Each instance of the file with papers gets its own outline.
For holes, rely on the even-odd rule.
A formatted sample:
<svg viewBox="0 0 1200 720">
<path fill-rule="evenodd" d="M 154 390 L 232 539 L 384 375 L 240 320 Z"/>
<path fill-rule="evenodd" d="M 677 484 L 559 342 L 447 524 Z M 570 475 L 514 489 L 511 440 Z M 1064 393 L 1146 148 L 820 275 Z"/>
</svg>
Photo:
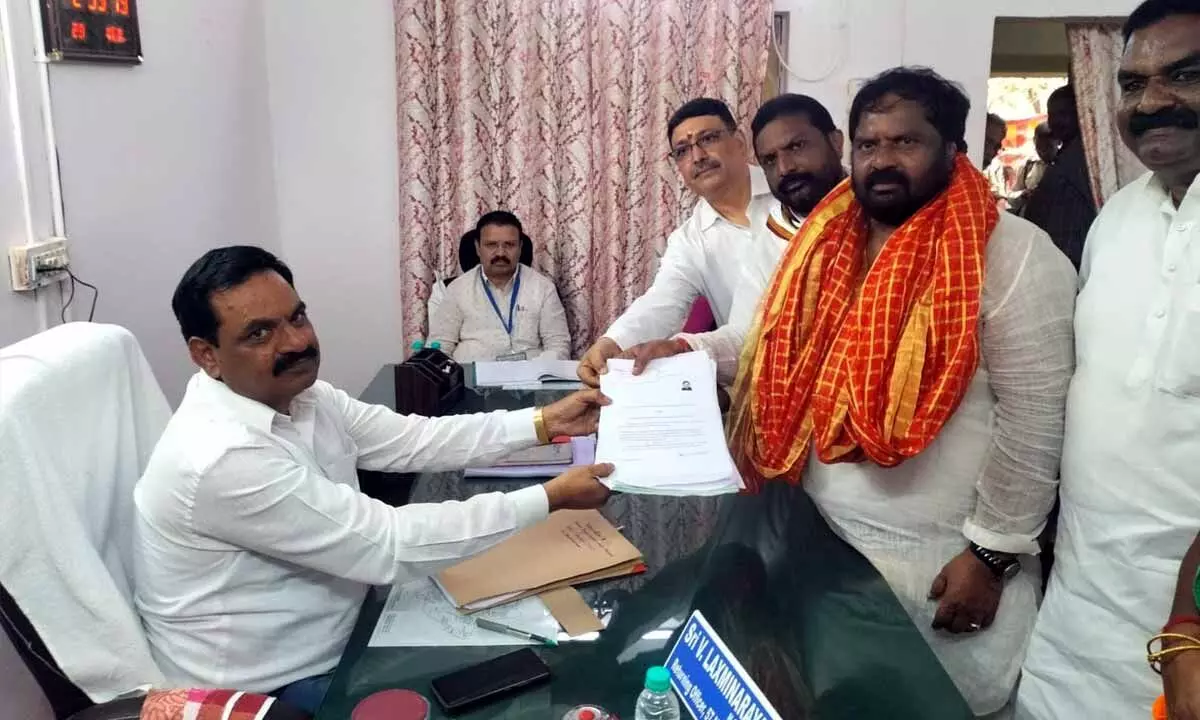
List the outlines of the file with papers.
<svg viewBox="0 0 1200 720">
<path fill-rule="evenodd" d="M 644 569 L 641 553 L 610 523 L 596 510 L 554 512 L 545 521 L 516 534 L 487 551 L 443 571 L 436 576 L 437 584 L 456 607 L 467 613 L 510 602 L 558 588 L 636 573 Z"/>
<path fill-rule="evenodd" d="M 615 471 L 602 481 L 616 492 L 682 496 L 709 496 L 736 492 L 744 487 L 727 448 L 717 396 L 715 363 L 704 353 L 695 352 L 655 360 L 638 376 L 632 375 L 633 360 L 608 360 L 608 372 L 600 376 L 600 389 L 613 402 L 600 410 L 596 463 L 613 463 Z"/>
</svg>

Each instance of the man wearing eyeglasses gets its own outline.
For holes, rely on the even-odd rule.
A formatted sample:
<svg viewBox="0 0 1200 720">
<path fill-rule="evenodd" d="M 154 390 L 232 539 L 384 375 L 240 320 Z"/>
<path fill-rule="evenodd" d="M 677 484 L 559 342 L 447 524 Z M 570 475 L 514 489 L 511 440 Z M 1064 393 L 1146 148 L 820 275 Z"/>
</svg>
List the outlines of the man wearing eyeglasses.
<svg viewBox="0 0 1200 720">
<path fill-rule="evenodd" d="M 678 334 L 694 301 L 701 295 L 707 300 L 719 325 L 729 322 L 735 289 L 741 276 L 742 261 L 754 243 L 753 225 L 764 223 L 773 197 L 762 171 L 747 164 L 747 146 L 728 107 L 719 100 L 699 97 L 686 103 L 668 120 L 669 157 L 674 161 L 687 187 L 701 198 L 688 219 L 671 234 L 652 286 L 625 311 L 585 354 L 579 365 L 579 377 L 588 385 L 597 386 L 607 361 L 634 345 Z"/>
</svg>

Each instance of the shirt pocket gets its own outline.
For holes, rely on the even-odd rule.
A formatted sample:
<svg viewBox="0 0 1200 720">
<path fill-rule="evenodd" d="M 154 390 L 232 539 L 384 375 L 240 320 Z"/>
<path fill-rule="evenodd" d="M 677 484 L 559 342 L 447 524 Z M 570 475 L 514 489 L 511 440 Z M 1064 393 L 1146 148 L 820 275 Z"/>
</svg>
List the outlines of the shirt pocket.
<svg viewBox="0 0 1200 720">
<path fill-rule="evenodd" d="M 522 299 L 516 311 L 516 320 L 513 332 L 513 343 L 515 348 L 520 349 L 540 347 L 540 302 L 534 301 L 532 298 L 528 300 Z"/>
<path fill-rule="evenodd" d="M 1182 397 L 1200 397 L 1200 286 L 1189 291 L 1186 301 L 1181 306 L 1177 321 L 1168 329 L 1169 335 L 1164 345 L 1165 354 L 1160 358 L 1157 383 L 1158 390 Z"/>
</svg>

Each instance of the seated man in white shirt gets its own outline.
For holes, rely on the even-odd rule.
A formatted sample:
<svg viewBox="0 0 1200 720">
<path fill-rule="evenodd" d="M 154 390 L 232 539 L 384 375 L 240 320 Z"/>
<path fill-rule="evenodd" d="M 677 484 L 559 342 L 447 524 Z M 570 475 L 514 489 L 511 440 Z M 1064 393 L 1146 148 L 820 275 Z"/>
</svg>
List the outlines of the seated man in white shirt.
<svg viewBox="0 0 1200 720">
<path fill-rule="evenodd" d="M 701 198 L 688 219 L 671 233 L 657 273 L 650 288 L 629 307 L 592 346 L 580 361 L 579 375 L 584 383 L 595 387 L 608 359 L 618 356 L 624 349 L 652 340 L 666 338 L 680 331 L 696 297 L 704 296 L 719 326 L 728 323 L 743 260 L 753 245 L 751 217 L 765 217 L 771 194 L 761 171 L 746 164 L 746 144 L 728 107 L 718 99 L 700 98 L 685 103 L 668 122 L 669 151 L 687 187 Z"/>
<path fill-rule="evenodd" d="M 445 297 L 430 318 L 429 340 L 439 342 L 442 350 L 459 362 L 490 361 L 500 359 L 569 359 L 570 337 L 564 310 L 553 281 L 532 268 L 519 263 L 522 245 L 530 242 L 516 216 L 503 210 L 484 214 L 477 224 L 476 248 L 480 262 L 478 268 L 466 272 L 448 285 Z"/>
<path fill-rule="evenodd" d="M 795 94 L 782 94 L 763 104 L 751 123 L 752 141 L 757 159 L 774 197 L 766 218 L 756 219 L 755 240 L 742 262 L 743 274 L 734 295 L 729 321 L 714 331 L 696 334 L 681 333 L 668 340 L 654 340 L 630 348 L 621 355 L 635 360 L 633 373 L 638 374 L 654 359 L 697 350 L 706 351 L 718 364 L 718 382 L 728 386 L 734 380 L 744 342 L 760 299 L 767 287 L 783 252 L 807 215 L 847 175 L 841 163 L 845 135 L 836 127 L 828 110 L 812 97 Z"/>
<path fill-rule="evenodd" d="M 427 576 L 563 509 L 602 506 L 609 493 L 596 477 L 609 475 L 612 466 L 589 466 L 517 492 L 478 495 L 466 501 L 392 507 L 359 493 L 356 468 L 400 472 L 452 469 L 486 463 L 556 436 L 594 432 L 602 397 L 597 391 L 577 393 L 545 408 L 431 419 L 399 415 L 384 407 L 364 404 L 319 379 L 319 343 L 287 267 L 266 250 L 238 245 L 210 251 L 187 270 L 171 301 L 192 359 L 199 367 L 135 489 L 138 523 L 135 553 L 135 598 L 154 658 L 173 687 L 237 687 L 248 691 L 275 692 L 292 705 L 309 711 L 318 703 L 345 644 L 368 588 Z"/>
</svg>

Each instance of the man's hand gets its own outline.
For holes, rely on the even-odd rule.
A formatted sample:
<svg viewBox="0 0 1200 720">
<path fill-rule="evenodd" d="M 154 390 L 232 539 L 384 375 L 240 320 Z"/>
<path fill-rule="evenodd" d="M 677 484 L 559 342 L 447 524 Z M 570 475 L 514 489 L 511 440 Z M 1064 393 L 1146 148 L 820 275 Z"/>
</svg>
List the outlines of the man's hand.
<svg viewBox="0 0 1200 720">
<path fill-rule="evenodd" d="M 612 464 L 598 464 L 574 468 L 548 482 L 543 486 L 547 495 L 550 511 L 569 509 L 591 509 L 603 506 L 612 492 L 598 479 L 610 475 L 614 469 Z"/>
<path fill-rule="evenodd" d="M 618 356 L 621 352 L 620 346 L 614 341 L 606 337 L 601 337 L 588 350 L 580 361 L 577 371 L 578 376 L 583 383 L 594 388 L 599 386 L 599 376 L 607 372 L 607 360 Z"/>
<path fill-rule="evenodd" d="M 593 433 L 597 430 L 600 407 L 610 404 L 611 401 L 598 390 L 587 390 L 574 393 L 541 409 L 549 438 L 561 436 L 583 436 Z"/>
<path fill-rule="evenodd" d="M 974 632 L 990 626 L 994 620 L 1003 588 L 1003 582 L 967 548 L 946 565 L 935 579 L 930 590 L 930 598 L 941 601 L 932 623 L 933 629 L 945 629 L 952 633 Z"/>
<path fill-rule="evenodd" d="M 1200 650 L 1179 653 L 1167 659 L 1164 663 L 1162 676 L 1169 717 L 1173 720 L 1200 720 Z M 1190 624 L 1179 624 L 1171 627 L 1169 632 L 1187 635 L 1200 639 L 1200 625 Z M 1170 646 L 1180 641 L 1167 641 L 1166 646 Z"/>
<path fill-rule="evenodd" d="M 679 339 L 672 339 L 668 340 L 656 340 L 633 346 L 619 355 L 620 358 L 634 360 L 633 375 L 640 375 L 650 362 L 657 359 L 669 357 L 687 352 L 691 352 L 691 348 L 683 341 Z"/>
</svg>

